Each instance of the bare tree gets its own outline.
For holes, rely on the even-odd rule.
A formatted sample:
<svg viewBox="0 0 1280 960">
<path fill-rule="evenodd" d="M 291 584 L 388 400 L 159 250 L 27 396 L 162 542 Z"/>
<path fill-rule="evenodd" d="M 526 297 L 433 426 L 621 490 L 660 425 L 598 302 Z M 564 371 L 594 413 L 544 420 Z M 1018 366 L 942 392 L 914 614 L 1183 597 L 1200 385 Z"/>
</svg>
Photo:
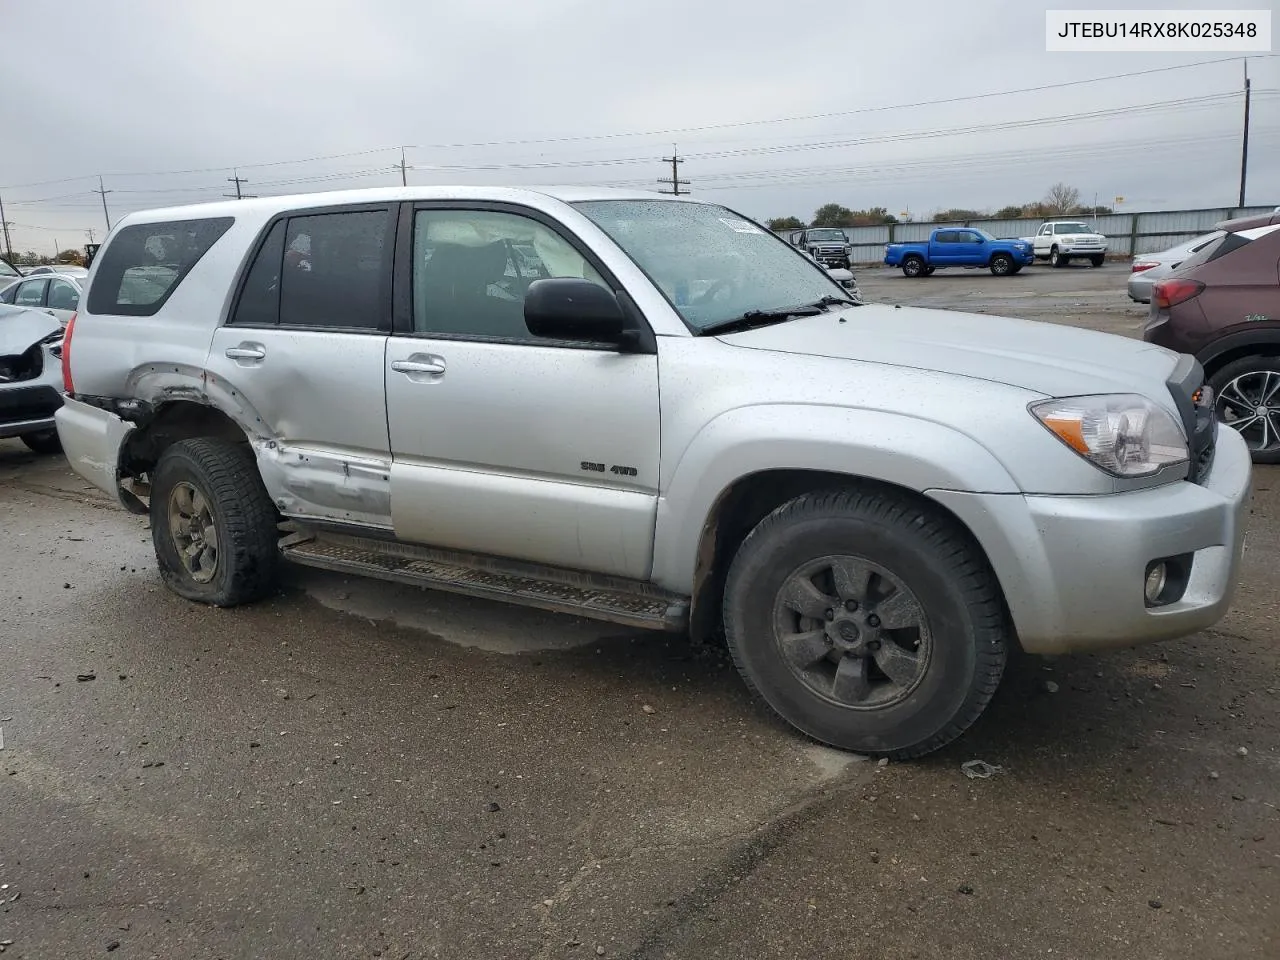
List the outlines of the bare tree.
<svg viewBox="0 0 1280 960">
<path fill-rule="evenodd" d="M 1045 204 L 1055 216 L 1068 214 L 1080 203 L 1080 193 L 1078 189 L 1061 182 L 1052 185 L 1045 198 Z"/>
</svg>

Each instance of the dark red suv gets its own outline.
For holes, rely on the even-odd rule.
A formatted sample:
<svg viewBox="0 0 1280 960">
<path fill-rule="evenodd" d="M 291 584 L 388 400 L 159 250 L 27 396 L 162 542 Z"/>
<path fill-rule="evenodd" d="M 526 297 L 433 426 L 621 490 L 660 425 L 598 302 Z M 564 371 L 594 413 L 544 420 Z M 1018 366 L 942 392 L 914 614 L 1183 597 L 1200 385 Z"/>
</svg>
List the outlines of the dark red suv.
<svg viewBox="0 0 1280 960">
<path fill-rule="evenodd" d="M 1255 463 L 1280 463 L 1280 207 L 1271 214 L 1218 223 L 1225 234 L 1186 259 L 1173 274 L 1154 285 L 1149 318 L 1143 332 L 1144 340 L 1197 357 L 1205 370 L 1219 420 L 1240 432 L 1251 449 Z"/>
</svg>

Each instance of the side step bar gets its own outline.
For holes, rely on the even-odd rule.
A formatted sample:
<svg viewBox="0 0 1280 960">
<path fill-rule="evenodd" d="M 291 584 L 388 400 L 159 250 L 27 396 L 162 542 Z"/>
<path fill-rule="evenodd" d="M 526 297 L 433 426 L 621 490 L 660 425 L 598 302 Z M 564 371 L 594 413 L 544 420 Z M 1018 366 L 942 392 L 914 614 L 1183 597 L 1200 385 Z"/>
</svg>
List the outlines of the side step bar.
<svg viewBox="0 0 1280 960">
<path fill-rule="evenodd" d="M 302 565 L 407 584 L 617 623 L 638 628 L 679 632 L 688 628 L 689 600 L 642 582 L 584 573 L 537 564 L 317 530 L 289 520 L 278 527 L 285 535 L 278 544 L 284 558 Z"/>
</svg>

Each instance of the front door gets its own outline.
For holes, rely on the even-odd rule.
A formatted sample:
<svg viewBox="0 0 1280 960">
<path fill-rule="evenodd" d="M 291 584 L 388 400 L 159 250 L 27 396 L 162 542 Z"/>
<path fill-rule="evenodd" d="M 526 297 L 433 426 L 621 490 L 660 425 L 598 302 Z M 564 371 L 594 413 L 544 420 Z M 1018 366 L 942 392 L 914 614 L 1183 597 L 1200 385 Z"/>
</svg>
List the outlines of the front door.
<svg viewBox="0 0 1280 960">
<path fill-rule="evenodd" d="M 390 451 L 386 421 L 383 368 L 385 348 L 391 324 L 391 268 L 395 223 L 394 204 L 283 216 L 275 221 L 257 252 L 228 323 L 215 331 L 207 362 L 208 388 L 268 440 L 258 451 L 264 478 L 283 513 L 292 516 L 390 528 Z"/>
<path fill-rule="evenodd" d="M 467 209 L 465 205 L 419 204 L 413 212 L 407 269 L 410 291 L 408 328 L 388 340 L 385 376 L 391 448 L 392 519 L 398 539 L 633 578 L 649 575 L 658 490 L 659 444 L 658 367 L 654 354 L 621 353 L 611 347 L 544 340 L 532 336 L 523 322 L 523 297 L 530 283 L 544 277 L 583 277 L 610 286 L 580 247 L 551 221 L 521 208 Z"/>
</svg>

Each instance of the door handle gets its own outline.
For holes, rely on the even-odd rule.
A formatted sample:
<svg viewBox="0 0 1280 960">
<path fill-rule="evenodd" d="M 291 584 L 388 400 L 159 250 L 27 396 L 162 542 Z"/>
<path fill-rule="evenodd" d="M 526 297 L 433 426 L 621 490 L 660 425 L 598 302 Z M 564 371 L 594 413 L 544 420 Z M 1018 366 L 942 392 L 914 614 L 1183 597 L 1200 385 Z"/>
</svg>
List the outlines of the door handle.
<svg viewBox="0 0 1280 960">
<path fill-rule="evenodd" d="M 228 359 L 237 360 L 264 360 L 266 355 L 263 349 L 244 346 L 226 348 L 225 355 Z"/>
<path fill-rule="evenodd" d="M 443 361 L 425 361 L 404 360 L 392 362 L 391 369 L 397 372 L 409 374 L 433 374 L 437 375 L 445 373 L 445 367 Z"/>
</svg>

